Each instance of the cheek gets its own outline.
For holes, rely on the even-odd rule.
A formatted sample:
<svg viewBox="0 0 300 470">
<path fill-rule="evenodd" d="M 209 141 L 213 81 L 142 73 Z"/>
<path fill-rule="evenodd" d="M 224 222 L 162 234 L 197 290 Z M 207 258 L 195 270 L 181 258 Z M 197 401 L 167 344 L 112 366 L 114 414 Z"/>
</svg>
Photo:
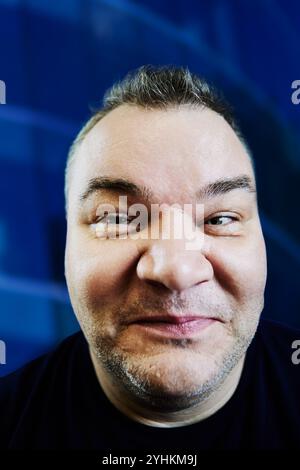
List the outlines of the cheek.
<svg viewBox="0 0 300 470">
<path fill-rule="evenodd" d="M 90 307 L 98 307 L 107 303 L 115 303 L 122 295 L 122 293 L 127 291 L 127 287 L 129 280 L 129 272 L 134 262 L 134 253 L 131 253 L 126 244 L 119 243 L 118 246 L 115 241 L 107 242 L 93 241 L 94 247 L 82 252 L 74 247 L 68 246 L 67 264 L 68 282 L 72 296 L 76 297 L 77 301 Z"/>
<path fill-rule="evenodd" d="M 245 299 L 250 299 L 256 297 L 260 300 L 263 295 L 265 287 L 267 270 L 266 267 L 266 253 L 264 240 L 262 236 L 250 237 L 229 238 L 217 239 L 210 247 L 211 251 L 210 260 L 214 268 L 215 277 L 219 282 L 221 286 L 234 296 L 235 300 L 241 301 Z"/>
</svg>

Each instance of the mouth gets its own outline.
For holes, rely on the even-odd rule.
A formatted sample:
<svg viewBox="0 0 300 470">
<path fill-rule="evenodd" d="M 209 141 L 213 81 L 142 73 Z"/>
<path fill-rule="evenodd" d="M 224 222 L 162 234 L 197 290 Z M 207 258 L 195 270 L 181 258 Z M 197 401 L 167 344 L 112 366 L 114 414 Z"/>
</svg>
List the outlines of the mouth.
<svg viewBox="0 0 300 470">
<path fill-rule="evenodd" d="M 131 326 L 135 328 L 140 332 L 168 337 L 173 338 L 188 338 L 196 335 L 214 323 L 222 321 L 219 319 L 214 317 L 190 315 L 186 316 L 164 315 L 162 316 L 149 316 L 140 318 L 130 323 Z"/>
</svg>

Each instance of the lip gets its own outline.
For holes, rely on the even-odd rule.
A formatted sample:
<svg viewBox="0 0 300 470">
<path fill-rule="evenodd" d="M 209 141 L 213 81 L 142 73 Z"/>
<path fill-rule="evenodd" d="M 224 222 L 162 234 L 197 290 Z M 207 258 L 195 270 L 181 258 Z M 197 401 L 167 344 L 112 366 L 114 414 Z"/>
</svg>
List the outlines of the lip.
<svg viewBox="0 0 300 470">
<path fill-rule="evenodd" d="M 131 325 L 146 333 L 150 333 L 172 338 L 187 338 L 196 335 L 212 324 L 220 321 L 221 320 L 213 317 L 199 316 L 184 316 L 165 315 L 161 316 L 150 316 L 141 318 L 131 323 Z"/>
</svg>

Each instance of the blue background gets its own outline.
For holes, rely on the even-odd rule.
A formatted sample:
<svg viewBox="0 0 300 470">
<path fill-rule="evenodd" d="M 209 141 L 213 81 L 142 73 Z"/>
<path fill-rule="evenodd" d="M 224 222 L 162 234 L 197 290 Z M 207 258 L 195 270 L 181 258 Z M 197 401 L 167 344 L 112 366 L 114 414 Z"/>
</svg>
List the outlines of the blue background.
<svg viewBox="0 0 300 470">
<path fill-rule="evenodd" d="M 47 349 L 78 328 L 70 306 L 63 273 L 65 229 L 63 190 L 63 177 L 67 151 L 72 140 L 89 113 L 89 107 L 100 104 L 104 90 L 131 69 L 146 63 L 184 65 L 215 83 L 233 104 L 242 128 L 253 152 L 256 163 L 261 216 L 267 245 L 269 274 L 266 292 L 266 306 L 263 315 L 300 327 L 299 289 L 300 252 L 299 179 L 300 161 L 300 107 L 291 103 L 291 82 L 299 79 L 300 5 L 297 1 L 271 0 L 164 1 L 160 0 L 126 1 L 76 0 L 51 1 L 31 0 L 0 0 L 0 79 L 7 83 L 7 104 L 0 107 L 0 339 L 6 341 L 7 365 L 0 365 L 0 375 L 4 375 Z"/>
</svg>

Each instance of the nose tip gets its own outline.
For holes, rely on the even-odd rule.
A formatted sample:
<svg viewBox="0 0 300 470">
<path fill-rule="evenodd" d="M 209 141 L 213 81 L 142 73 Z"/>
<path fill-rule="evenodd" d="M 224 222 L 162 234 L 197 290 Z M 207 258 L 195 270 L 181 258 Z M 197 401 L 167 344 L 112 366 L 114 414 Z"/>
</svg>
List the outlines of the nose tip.
<svg viewBox="0 0 300 470">
<path fill-rule="evenodd" d="M 145 281 L 159 283 L 171 290 L 182 291 L 203 282 L 210 280 L 213 274 L 213 270 L 211 264 L 201 252 L 197 252 L 176 250 L 169 250 L 165 249 L 160 246 L 155 246 L 141 257 L 137 266 L 137 274 L 140 279 Z"/>
</svg>

